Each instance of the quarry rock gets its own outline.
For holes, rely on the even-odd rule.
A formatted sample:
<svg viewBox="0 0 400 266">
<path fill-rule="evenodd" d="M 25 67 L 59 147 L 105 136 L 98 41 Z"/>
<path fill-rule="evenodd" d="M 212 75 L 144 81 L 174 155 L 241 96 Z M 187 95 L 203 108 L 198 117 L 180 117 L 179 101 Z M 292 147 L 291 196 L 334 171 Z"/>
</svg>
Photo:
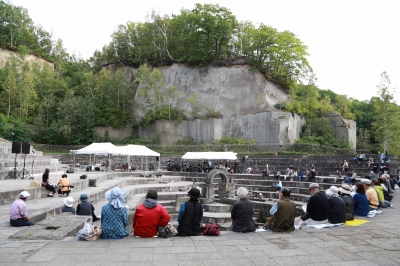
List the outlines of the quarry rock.
<svg viewBox="0 0 400 266">
<path fill-rule="evenodd" d="M 352 146 L 354 148 L 356 148 L 356 122 L 353 120 L 346 119 L 341 116 L 337 112 L 333 111 L 326 115 L 325 116 L 328 120 L 334 129 L 335 133 L 335 138 L 337 139 L 341 139 L 344 135 L 344 139 L 349 142 Z"/>
<path fill-rule="evenodd" d="M 25 61 L 31 64 L 35 63 L 38 64 L 39 68 L 42 69 L 43 69 L 44 65 L 47 65 L 53 68 L 54 68 L 54 63 L 51 62 L 37 56 L 33 54 L 29 54 L 25 56 Z M 0 69 L 4 68 L 9 59 L 9 57 L 13 55 L 17 57 L 17 53 L 14 51 L 2 48 L 1 46 L 0 48 Z"/>
</svg>

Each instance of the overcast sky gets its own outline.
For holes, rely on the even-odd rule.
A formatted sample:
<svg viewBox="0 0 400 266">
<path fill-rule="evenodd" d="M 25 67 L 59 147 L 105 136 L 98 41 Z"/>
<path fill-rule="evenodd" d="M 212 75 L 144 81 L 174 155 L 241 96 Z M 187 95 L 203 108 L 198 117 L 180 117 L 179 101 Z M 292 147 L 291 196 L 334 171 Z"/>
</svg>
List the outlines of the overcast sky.
<svg viewBox="0 0 400 266">
<path fill-rule="evenodd" d="M 75 53 L 88 60 L 95 50 L 99 50 L 110 42 L 110 36 L 119 24 L 124 24 L 128 21 L 145 21 L 148 13 L 154 8 L 161 14 L 178 14 L 181 8 L 192 9 L 195 3 L 216 3 L 230 9 L 239 21 L 250 21 L 257 25 L 261 23 L 269 25 L 281 31 L 288 30 L 296 34 L 308 48 L 310 55 L 308 59 L 318 79 L 317 86 L 322 89 L 330 89 L 334 92 L 361 100 L 368 100 L 377 94 L 376 86 L 380 83 L 380 72 L 386 71 L 392 82 L 391 88 L 398 88 L 394 91 L 396 102 L 400 104 L 400 0 L 340 0 L 332 1 L 310 0 L 258 0 L 248 0 L 242 1 L 224 0 L 203 2 L 190 0 L 150 1 L 116 0 L 112 1 L 74 0 L 65 1 L 45 0 L 12 0 L 13 5 L 26 7 L 35 24 L 40 24 L 47 30 L 53 32 L 54 38 L 61 38 L 69 53 Z"/>
</svg>

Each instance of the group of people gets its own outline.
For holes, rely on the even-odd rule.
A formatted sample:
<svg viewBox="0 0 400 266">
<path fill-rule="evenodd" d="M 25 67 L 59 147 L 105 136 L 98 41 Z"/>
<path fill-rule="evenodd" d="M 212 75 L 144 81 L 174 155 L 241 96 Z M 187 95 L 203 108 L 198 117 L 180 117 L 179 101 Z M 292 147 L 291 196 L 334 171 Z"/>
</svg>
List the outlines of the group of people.
<svg viewBox="0 0 400 266">
<path fill-rule="evenodd" d="M 310 182 L 316 178 L 316 171 L 314 166 L 313 166 L 305 171 L 302 169 L 298 170 L 293 169 L 292 165 L 291 167 L 287 168 L 284 175 L 284 180 L 297 181 L 306 181 Z M 277 169 L 274 175 L 276 181 L 280 181 L 281 173 L 279 169 Z"/>
<path fill-rule="evenodd" d="M 60 187 L 57 191 L 59 195 L 68 197 L 70 192 L 71 192 L 71 184 L 70 180 L 67 176 L 67 174 L 63 174 L 61 179 L 60 179 L 56 185 L 52 184 L 49 177 L 50 169 L 46 168 L 44 173 L 42 176 L 42 181 L 41 185 L 46 188 L 49 192 L 48 196 L 50 197 L 54 197 L 56 193 L 56 187 Z"/>
</svg>

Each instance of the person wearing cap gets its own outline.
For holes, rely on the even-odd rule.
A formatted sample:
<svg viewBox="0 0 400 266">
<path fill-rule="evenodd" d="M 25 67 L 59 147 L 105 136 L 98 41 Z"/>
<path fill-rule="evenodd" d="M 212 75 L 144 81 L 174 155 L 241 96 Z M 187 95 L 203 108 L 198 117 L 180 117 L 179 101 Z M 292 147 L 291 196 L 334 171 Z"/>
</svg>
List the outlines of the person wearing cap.
<svg viewBox="0 0 400 266">
<path fill-rule="evenodd" d="M 158 204 L 156 200 L 158 196 L 157 191 L 153 190 L 149 190 L 146 195 L 146 200 L 137 207 L 133 218 L 133 222 L 134 236 L 143 238 L 156 237 L 157 235 L 157 230 L 159 226 L 165 227 L 168 223 L 170 219 L 170 216 L 166 210 L 162 205 Z"/>
<path fill-rule="evenodd" d="M 180 207 L 178 218 L 179 225 L 177 230 L 179 236 L 196 236 L 201 234 L 201 223 L 203 219 L 203 205 L 199 203 L 200 194 L 200 190 L 193 187 L 189 190 L 188 194 L 190 198 L 188 202 L 183 202 Z"/>
<path fill-rule="evenodd" d="M 62 201 L 64 202 L 64 206 L 61 210 L 60 212 L 63 213 L 69 212 L 73 214 L 74 216 L 75 214 L 75 208 L 73 207 L 74 199 L 71 197 L 67 197 Z"/>
<path fill-rule="evenodd" d="M 340 189 L 339 187 L 339 192 L 343 201 L 345 205 L 345 211 L 346 221 L 354 220 L 354 200 L 351 195 L 351 190 L 349 185 L 344 183 L 343 183 L 341 187 Z"/>
<path fill-rule="evenodd" d="M 311 183 L 309 186 L 309 190 L 312 196 L 309 199 L 306 210 L 305 214 L 297 219 L 299 221 L 298 225 L 308 225 L 323 224 L 327 222 L 329 215 L 329 204 L 328 199 L 325 194 L 321 193 L 320 190 L 319 184 L 315 183 Z"/>
<path fill-rule="evenodd" d="M 68 198 L 70 191 L 71 193 L 70 184 L 71 186 L 70 180 L 67 176 L 66 174 L 63 174 L 61 179 L 58 181 L 57 185 L 61 185 L 61 192 L 62 196 L 67 196 Z"/>
<path fill-rule="evenodd" d="M 354 215 L 357 216 L 362 216 L 366 217 L 368 214 L 370 210 L 369 207 L 369 203 L 366 195 L 365 194 L 365 189 L 363 184 L 359 183 L 357 183 L 356 186 L 356 192 L 353 197 L 354 201 Z"/>
<path fill-rule="evenodd" d="M 14 227 L 29 226 L 34 225 L 34 223 L 30 222 L 27 211 L 26 202 L 27 201 L 30 194 L 26 191 L 22 191 L 19 198 L 13 202 L 11 207 L 10 210 L 10 225 Z"/>
<path fill-rule="evenodd" d="M 128 214 L 127 209 L 125 205 L 125 199 L 126 195 L 125 191 L 118 187 L 114 187 L 105 193 L 105 198 L 107 199 L 108 203 L 102 207 L 101 216 L 102 235 L 102 239 L 121 239 L 129 235 L 126 228 L 128 221 Z"/>
<path fill-rule="evenodd" d="M 294 225 L 295 216 L 296 212 L 296 206 L 294 202 L 290 200 L 290 196 L 291 190 L 283 186 L 279 194 L 279 201 L 275 202 L 270 210 L 270 214 L 274 216 L 272 223 L 267 227 L 271 230 L 275 232 L 280 232 L 293 231 L 295 230 Z"/>
<path fill-rule="evenodd" d="M 361 182 L 363 185 L 365 189 L 366 193 L 365 193 L 369 202 L 370 211 L 376 210 L 379 206 L 379 202 L 377 193 L 372 186 L 372 181 L 368 179 L 362 179 Z"/>
<path fill-rule="evenodd" d="M 344 223 L 346 220 L 346 214 L 345 205 L 343 201 L 339 196 L 338 194 L 339 190 L 336 186 L 332 186 L 327 190 L 325 192 L 328 197 L 329 209 L 329 213 L 328 222 L 332 224 L 337 224 Z"/>
<path fill-rule="evenodd" d="M 254 211 L 253 207 L 254 203 L 247 198 L 248 192 L 245 187 L 239 187 L 237 191 L 237 195 L 239 198 L 239 200 L 235 202 L 232 208 L 231 212 L 232 224 L 230 230 L 236 232 L 243 232 L 241 233 L 253 232 L 256 230 L 253 218 L 254 216 Z"/>
<path fill-rule="evenodd" d="M 78 204 L 76 212 L 77 215 L 88 216 L 92 216 L 94 222 L 100 219 L 95 215 L 95 209 L 93 205 L 89 202 L 88 203 L 88 198 L 87 194 L 81 194 L 79 200 L 82 202 Z"/>
</svg>

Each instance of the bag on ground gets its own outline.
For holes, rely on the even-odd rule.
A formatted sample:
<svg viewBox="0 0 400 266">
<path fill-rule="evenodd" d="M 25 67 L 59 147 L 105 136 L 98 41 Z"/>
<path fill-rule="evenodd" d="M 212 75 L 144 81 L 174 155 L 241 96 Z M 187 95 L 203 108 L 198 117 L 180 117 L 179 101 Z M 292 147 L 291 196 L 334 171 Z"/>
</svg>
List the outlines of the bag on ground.
<svg viewBox="0 0 400 266">
<path fill-rule="evenodd" d="M 218 236 L 220 235 L 220 229 L 218 225 L 219 224 L 214 223 L 212 224 L 205 224 L 205 225 L 201 227 L 201 232 L 202 230 L 203 235 Z"/>
<path fill-rule="evenodd" d="M 41 186 L 41 182 L 38 180 L 31 180 L 30 183 L 30 187 L 40 187 Z"/>
<path fill-rule="evenodd" d="M 83 229 L 79 230 L 79 231 L 76 236 L 76 240 L 86 240 L 89 236 L 89 235 L 92 230 L 92 217 L 87 217 L 86 221 L 85 221 Z"/>
<path fill-rule="evenodd" d="M 157 232 L 158 237 L 163 238 L 169 238 L 171 236 L 171 232 L 169 228 L 167 227 L 159 226 L 158 229 L 158 234 Z"/>
<path fill-rule="evenodd" d="M 169 223 L 166 227 L 169 229 L 171 235 L 169 236 L 175 236 L 179 233 L 178 232 L 175 226 Z"/>
<path fill-rule="evenodd" d="M 100 239 L 102 234 L 102 230 L 101 226 L 94 226 L 90 233 L 89 232 L 89 236 L 85 239 L 89 241 L 94 241 L 99 239 L 99 237 Z"/>
</svg>

